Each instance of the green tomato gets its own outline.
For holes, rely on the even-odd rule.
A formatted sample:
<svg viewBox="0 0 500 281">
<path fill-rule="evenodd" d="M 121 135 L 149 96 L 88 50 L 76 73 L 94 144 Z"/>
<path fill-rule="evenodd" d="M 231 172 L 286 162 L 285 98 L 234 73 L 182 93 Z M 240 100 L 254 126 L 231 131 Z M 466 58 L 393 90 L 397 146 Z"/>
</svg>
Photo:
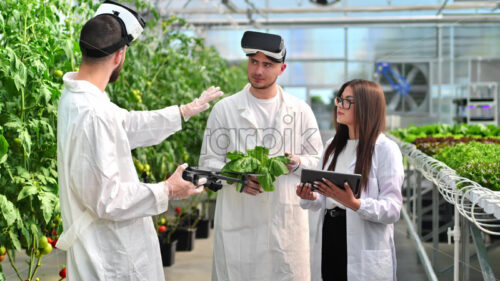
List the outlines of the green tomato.
<svg viewBox="0 0 500 281">
<path fill-rule="evenodd" d="M 12 147 L 13 151 L 18 152 L 22 152 L 23 150 L 22 142 L 20 138 L 16 138 L 13 141 L 13 143 Z"/>
<path fill-rule="evenodd" d="M 40 258 L 44 255 L 41 253 L 41 250 L 36 250 L 35 253 L 35 257 L 39 259 Z"/>
<path fill-rule="evenodd" d="M 54 74 L 57 78 L 61 78 L 63 76 L 63 72 L 60 70 L 56 70 L 55 69 Z"/>
<path fill-rule="evenodd" d="M 4 255 L 6 252 L 6 248 L 4 246 L 0 246 L 0 256 Z"/>
<path fill-rule="evenodd" d="M 43 249 L 44 248 L 48 245 L 51 245 L 48 242 L 48 240 L 46 236 L 42 236 L 41 238 L 40 236 L 38 247 L 39 249 Z"/>
<path fill-rule="evenodd" d="M 160 224 L 164 225 L 165 223 L 166 225 L 166 219 L 165 218 L 161 218 L 160 220 Z"/>
<path fill-rule="evenodd" d="M 49 244 L 47 244 L 44 248 L 40 249 L 40 253 L 41 255 L 45 255 L 49 254 L 52 250 L 52 246 Z"/>
<path fill-rule="evenodd" d="M 141 172 L 144 170 L 144 166 L 141 162 L 137 162 L 136 165 L 135 165 L 138 171 Z"/>
<path fill-rule="evenodd" d="M 40 257 L 40 251 L 37 249 L 35 250 L 31 248 L 27 249 L 26 249 L 25 253 L 27 254 L 25 255 L 31 256 L 32 252 L 33 254 L 34 252 L 35 256 Z"/>
</svg>

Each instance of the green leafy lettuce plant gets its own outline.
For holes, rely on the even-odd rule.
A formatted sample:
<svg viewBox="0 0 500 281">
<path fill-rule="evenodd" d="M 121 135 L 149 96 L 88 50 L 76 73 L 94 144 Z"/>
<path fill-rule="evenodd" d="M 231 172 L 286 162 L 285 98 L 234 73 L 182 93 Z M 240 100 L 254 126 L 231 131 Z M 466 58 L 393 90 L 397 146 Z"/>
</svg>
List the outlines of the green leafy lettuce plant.
<svg viewBox="0 0 500 281">
<path fill-rule="evenodd" d="M 404 141 L 410 143 L 414 143 L 415 140 L 419 138 L 432 137 L 437 138 L 446 137 L 461 138 L 465 136 L 469 137 L 478 138 L 488 137 L 491 138 L 500 138 L 500 127 L 492 124 L 487 125 L 477 124 L 470 125 L 466 124 L 456 124 L 452 126 L 447 124 L 442 124 L 441 123 L 421 126 L 410 125 L 408 128 L 402 128 L 389 132 Z"/>
<path fill-rule="evenodd" d="M 274 182 L 278 177 L 289 172 L 286 164 L 290 162 L 290 158 L 283 156 L 278 156 L 269 158 L 269 149 L 261 146 L 257 146 L 253 149 L 247 149 L 247 155 L 239 151 L 235 151 L 227 153 L 226 158 L 231 160 L 221 170 L 225 175 L 234 177 L 234 174 L 228 173 L 229 172 L 252 174 L 258 174 L 257 179 L 259 183 L 265 191 L 275 191 Z M 237 183 L 237 190 L 242 189 L 242 183 Z M 237 177 L 241 179 L 241 175 Z"/>
<path fill-rule="evenodd" d="M 483 186 L 491 189 L 500 191 L 500 144 L 487 144 L 475 142 L 471 142 L 469 143 L 463 143 L 443 148 L 439 153 L 434 156 L 437 160 L 441 161 L 453 169 L 460 175 L 476 182 Z"/>
</svg>

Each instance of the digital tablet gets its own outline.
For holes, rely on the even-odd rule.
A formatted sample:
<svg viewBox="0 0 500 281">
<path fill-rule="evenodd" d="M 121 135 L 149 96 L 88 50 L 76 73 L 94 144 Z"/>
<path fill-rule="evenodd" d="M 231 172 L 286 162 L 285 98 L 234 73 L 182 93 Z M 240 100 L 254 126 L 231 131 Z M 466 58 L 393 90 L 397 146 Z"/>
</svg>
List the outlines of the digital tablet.
<svg viewBox="0 0 500 281">
<path fill-rule="evenodd" d="M 340 188 L 344 190 L 344 182 L 348 182 L 351 189 L 356 197 L 359 197 L 359 194 L 361 182 L 361 174 L 351 174 L 341 173 L 330 171 L 319 170 L 307 169 L 302 169 L 301 176 L 301 183 L 308 183 L 312 184 L 316 181 L 323 182 L 322 177 L 329 180 Z"/>
</svg>

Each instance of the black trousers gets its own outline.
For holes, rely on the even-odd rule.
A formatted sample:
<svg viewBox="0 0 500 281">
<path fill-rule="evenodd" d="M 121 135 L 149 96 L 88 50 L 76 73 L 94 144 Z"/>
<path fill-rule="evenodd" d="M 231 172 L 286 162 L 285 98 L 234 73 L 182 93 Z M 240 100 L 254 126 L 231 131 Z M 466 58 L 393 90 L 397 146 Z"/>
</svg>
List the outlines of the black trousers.
<svg viewBox="0 0 500 281">
<path fill-rule="evenodd" d="M 322 257 L 321 270 L 323 281 L 338 281 L 347 280 L 347 253 L 346 230 L 346 218 L 345 214 L 332 217 L 327 213 L 324 218 L 322 233 Z"/>
</svg>

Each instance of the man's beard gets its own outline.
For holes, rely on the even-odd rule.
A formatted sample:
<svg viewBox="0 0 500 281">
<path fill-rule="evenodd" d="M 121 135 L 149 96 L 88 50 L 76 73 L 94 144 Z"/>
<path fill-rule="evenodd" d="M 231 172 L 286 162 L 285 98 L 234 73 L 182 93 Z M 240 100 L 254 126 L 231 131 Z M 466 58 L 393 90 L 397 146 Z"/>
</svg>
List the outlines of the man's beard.
<svg viewBox="0 0 500 281">
<path fill-rule="evenodd" d="M 121 71 L 123 64 L 123 60 L 113 71 L 109 79 L 109 83 L 111 83 L 115 82 L 118 78 Z"/>
<path fill-rule="evenodd" d="M 250 78 L 248 78 L 248 80 L 253 88 L 256 89 L 266 89 L 272 86 L 273 86 L 276 81 L 278 77 L 276 77 L 272 82 L 263 86 L 257 86 L 253 84 Z"/>
</svg>

